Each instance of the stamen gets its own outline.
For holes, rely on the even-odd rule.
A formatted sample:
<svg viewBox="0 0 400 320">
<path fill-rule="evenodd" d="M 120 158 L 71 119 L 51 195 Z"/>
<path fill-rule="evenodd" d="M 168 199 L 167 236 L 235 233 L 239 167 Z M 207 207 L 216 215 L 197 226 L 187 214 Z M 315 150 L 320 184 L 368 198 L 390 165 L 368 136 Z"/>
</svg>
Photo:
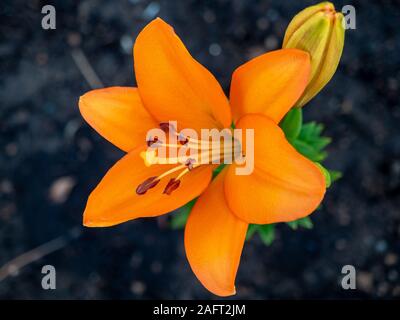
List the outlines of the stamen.
<svg viewBox="0 0 400 320">
<path fill-rule="evenodd" d="M 193 165 L 196 161 L 194 160 L 196 159 L 190 158 L 186 160 L 185 165 L 185 167 L 186 165 L 188 169 L 191 170 L 193 169 Z"/>
<path fill-rule="evenodd" d="M 211 144 L 211 148 L 207 149 L 201 149 L 201 145 L 197 143 L 192 144 L 190 140 L 187 139 L 187 141 L 182 141 L 184 142 L 179 141 L 180 144 L 163 143 L 162 141 L 158 141 L 157 143 L 157 147 L 168 147 L 179 148 L 183 146 L 181 145 L 185 145 L 191 149 L 195 150 L 210 151 L 214 151 L 221 150 L 221 146 Z M 228 148 L 228 145 L 225 147 Z"/>
<path fill-rule="evenodd" d="M 178 136 L 178 140 L 181 145 L 186 145 L 189 141 L 189 139 L 181 134 Z"/>
<path fill-rule="evenodd" d="M 167 156 L 159 154 L 154 150 L 149 149 L 140 153 L 140 155 L 144 160 L 146 167 L 158 162 L 157 159 L 161 159 L 160 164 L 167 163 L 172 164 L 181 163 L 162 173 L 158 176 L 150 177 L 142 183 L 136 188 L 136 193 L 140 195 L 144 194 L 150 189 L 156 186 L 161 179 L 169 175 L 175 174 L 175 172 L 180 171 L 175 177 L 170 179 L 162 193 L 169 195 L 180 186 L 182 177 L 201 165 L 205 165 L 213 163 L 219 163 L 232 158 L 227 158 L 227 152 L 234 152 L 228 156 L 234 156 L 241 153 L 240 143 L 233 138 L 229 141 L 220 142 L 194 139 L 181 133 L 177 133 L 175 127 L 169 123 L 160 123 L 160 127 L 164 132 L 175 135 L 178 141 L 168 143 L 168 141 L 162 142 L 157 136 L 151 137 L 147 144 L 150 147 L 171 147 L 176 148 L 181 151 L 185 151 L 183 156 L 179 151 L 179 156 L 163 158 Z M 195 155 L 191 153 L 188 158 L 185 150 L 181 148 L 193 149 L 198 151 Z"/>
<path fill-rule="evenodd" d="M 169 170 L 158 176 L 158 179 L 161 179 L 166 176 L 170 174 L 180 170 L 184 168 L 186 166 L 184 165 L 180 165 L 176 167 L 175 167 L 170 170 Z"/>
<path fill-rule="evenodd" d="M 180 183 L 180 181 L 179 179 L 171 178 L 168 183 L 163 192 L 165 194 L 169 195 L 175 190 L 179 187 Z"/>
<path fill-rule="evenodd" d="M 161 130 L 162 130 L 166 133 L 168 133 L 171 129 L 171 132 L 176 132 L 175 128 L 172 124 L 164 122 L 159 124 Z"/>
<path fill-rule="evenodd" d="M 144 194 L 150 189 L 156 186 L 162 178 L 182 169 L 185 168 L 185 165 L 180 165 L 167 171 L 158 176 L 154 176 L 147 179 L 143 182 L 136 188 L 136 192 L 139 196 Z M 178 183 L 178 185 L 176 188 L 180 185 Z"/>
<path fill-rule="evenodd" d="M 163 122 L 159 124 L 160 129 L 166 133 L 170 133 L 168 132 L 170 131 L 175 134 L 178 138 L 179 141 L 183 141 L 186 143 L 188 142 L 188 138 L 182 135 L 177 133 L 175 127 L 171 124 L 167 122 Z M 195 138 L 190 138 L 190 141 L 193 142 L 201 142 L 201 140 L 193 139 Z"/>
<path fill-rule="evenodd" d="M 178 148 L 182 147 L 182 144 L 175 144 L 165 143 L 161 143 L 157 146 L 160 147 L 169 147 Z M 196 149 L 198 150 L 197 144 L 195 145 L 193 145 L 189 144 L 190 148 L 192 149 Z"/>
<path fill-rule="evenodd" d="M 154 176 L 149 178 L 142 183 L 136 188 L 136 192 L 138 195 L 142 195 L 144 194 L 150 189 L 154 187 L 159 183 L 160 179 L 157 178 L 159 177 Z"/>
<path fill-rule="evenodd" d="M 196 139 L 192 137 L 186 137 L 181 133 L 177 133 L 175 128 L 171 123 L 167 122 L 163 122 L 159 124 L 159 125 L 162 131 L 163 130 L 166 134 L 170 131 L 177 136 L 179 144 L 182 145 L 190 144 L 192 148 L 197 149 L 201 148 L 199 147 L 194 147 L 193 144 L 201 145 L 200 144 L 205 141 L 197 139 Z M 216 147 L 215 145 L 211 144 L 211 149 L 219 148 L 219 146 Z M 169 145 L 174 147 L 176 147 L 173 145 Z"/>
<path fill-rule="evenodd" d="M 162 143 L 161 142 L 161 140 L 160 142 L 158 136 L 155 136 L 153 139 L 146 141 L 148 147 L 149 147 L 158 142 Z"/>
<path fill-rule="evenodd" d="M 176 179 L 180 179 L 190 171 L 192 170 L 188 168 L 184 170 L 176 177 Z"/>
<path fill-rule="evenodd" d="M 187 168 L 180 173 L 176 178 L 178 180 L 180 180 L 183 176 L 187 174 L 194 169 L 201 166 L 201 164 L 196 164 L 198 165 L 193 165 L 192 168 L 193 169 Z"/>
</svg>

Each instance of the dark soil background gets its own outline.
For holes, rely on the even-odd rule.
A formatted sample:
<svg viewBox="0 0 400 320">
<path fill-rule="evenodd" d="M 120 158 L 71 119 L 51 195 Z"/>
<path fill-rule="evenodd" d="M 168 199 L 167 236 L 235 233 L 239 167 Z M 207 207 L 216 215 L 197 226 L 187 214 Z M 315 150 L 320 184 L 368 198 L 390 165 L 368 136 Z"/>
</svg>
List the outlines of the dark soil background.
<svg viewBox="0 0 400 320">
<path fill-rule="evenodd" d="M 215 298 L 202 287 L 192 273 L 185 258 L 182 230 L 170 230 L 166 218 L 137 220 L 113 228 L 91 229 L 81 227 L 82 214 L 87 196 L 114 162 L 122 156 L 122 152 L 104 140 L 82 120 L 77 107 L 79 96 L 91 89 L 75 60 L 77 51 L 85 55 L 104 86 L 135 85 L 131 49 L 138 32 L 157 15 L 171 24 L 195 57 L 215 74 L 227 93 L 233 70 L 253 56 L 280 47 L 287 24 L 296 13 L 315 1 L 229 1 L 225 0 L 203 1 L 86 0 L 82 1 L 1 1 L 0 13 L 0 267 L 16 257 L 53 239 L 58 239 L 34 252 L 44 253 L 53 246 L 59 249 L 41 258 L 28 254 L 16 261 L 26 266 L 0 271 L 10 275 L 0 281 L 0 299 L 66 299 Z M 344 177 L 329 189 L 322 209 L 312 215 L 314 229 L 293 231 L 285 224 L 277 226 L 277 240 L 268 248 L 256 237 L 246 244 L 237 278 L 237 298 L 249 299 L 318 298 L 400 298 L 400 108 L 399 104 L 400 76 L 400 1 L 382 1 L 335 1 L 337 9 L 348 3 L 356 7 L 357 29 L 347 31 L 344 53 L 338 70 L 332 81 L 305 109 L 306 121 L 317 120 L 326 124 L 325 134 L 333 138 L 326 166 L 343 172 Z M 57 12 L 57 30 L 41 29 L 41 7 L 46 4 L 54 4 Z M 340 285 L 342 265 L 354 265 L 357 271 L 357 290 L 343 290 Z M 57 290 L 43 290 L 41 268 L 47 264 L 54 265 L 57 271 Z"/>
</svg>

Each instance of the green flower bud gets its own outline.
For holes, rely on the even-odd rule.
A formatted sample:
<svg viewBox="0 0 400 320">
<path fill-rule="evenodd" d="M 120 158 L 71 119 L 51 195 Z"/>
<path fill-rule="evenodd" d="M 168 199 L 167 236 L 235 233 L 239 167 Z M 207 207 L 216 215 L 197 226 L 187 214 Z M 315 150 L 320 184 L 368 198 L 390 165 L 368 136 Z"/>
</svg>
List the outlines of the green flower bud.
<svg viewBox="0 0 400 320">
<path fill-rule="evenodd" d="M 309 83 L 300 99 L 296 102 L 296 107 L 300 107 L 306 104 L 310 100 L 329 82 L 336 70 L 343 50 L 345 29 L 344 26 L 344 18 L 342 14 L 336 12 L 333 4 L 329 2 L 325 2 L 306 8 L 295 16 L 290 23 L 286 31 L 283 44 L 283 48 L 295 48 L 309 52 L 311 57 L 311 73 Z"/>
</svg>

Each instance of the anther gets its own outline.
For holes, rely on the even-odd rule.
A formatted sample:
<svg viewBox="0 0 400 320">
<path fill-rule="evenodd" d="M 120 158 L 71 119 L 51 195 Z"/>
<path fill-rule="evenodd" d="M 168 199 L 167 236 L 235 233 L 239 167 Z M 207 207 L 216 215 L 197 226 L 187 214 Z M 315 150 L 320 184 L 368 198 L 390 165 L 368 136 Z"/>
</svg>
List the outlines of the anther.
<svg viewBox="0 0 400 320">
<path fill-rule="evenodd" d="M 144 194 L 150 189 L 154 187 L 158 184 L 160 180 L 157 176 L 154 176 L 149 178 L 142 183 L 136 188 L 136 192 L 138 195 L 142 195 Z"/>
<path fill-rule="evenodd" d="M 176 132 L 176 131 L 173 125 L 169 123 L 165 122 L 159 124 L 161 130 L 165 132 L 166 133 L 168 133 L 170 129 L 171 131 L 172 132 Z"/>
<path fill-rule="evenodd" d="M 163 192 L 165 194 L 169 195 L 175 190 L 179 187 L 180 183 L 180 180 L 173 178 L 171 179 L 170 179 L 168 183 Z"/>
<path fill-rule="evenodd" d="M 148 147 L 149 147 L 158 142 L 160 142 L 158 136 L 155 136 L 153 139 L 146 141 Z"/>
<path fill-rule="evenodd" d="M 195 159 L 191 158 L 190 158 L 186 160 L 185 165 L 185 167 L 186 165 L 188 169 L 191 170 L 193 169 L 193 164 L 195 163 Z"/>
<path fill-rule="evenodd" d="M 186 145 L 189 141 L 189 139 L 181 134 L 178 136 L 178 140 L 181 145 Z"/>
</svg>

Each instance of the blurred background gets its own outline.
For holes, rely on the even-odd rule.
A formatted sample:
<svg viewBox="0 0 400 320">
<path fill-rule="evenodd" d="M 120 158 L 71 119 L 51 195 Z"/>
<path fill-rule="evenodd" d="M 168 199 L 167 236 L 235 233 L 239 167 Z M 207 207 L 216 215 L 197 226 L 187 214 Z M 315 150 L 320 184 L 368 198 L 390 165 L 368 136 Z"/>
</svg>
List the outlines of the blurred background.
<svg viewBox="0 0 400 320">
<path fill-rule="evenodd" d="M 153 18 L 160 16 L 173 26 L 194 57 L 213 73 L 228 93 L 232 71 L 254 56 L 280 47 L 287 24 L 297 12 L 318 1 L 247 0 L 173 1 L 122 0 L 46 1 L 1 1 L 0 16 L 0 295 L 1 299 L 171 299 L 216 298 L 202 287 L 192 273 L 185 257 L 182 230 L 172 230 L 166 217 L 133 221 L 111 228 L 90 229 L 82 227 L 82 214 L 88 195 L 105 173 L 123 153 L 101 137 L 84 122 L 78 111 L 78 97 L 96 86 L 135 86 L 131 47 L 139 31 Z M 347 3 L 356 8 L 356 30 L 347 30 L 344 52 L 337 72 L 329 85 L 304 108 L 305 121 L 318 120 L 326 125 L 325 134 L 333 138 L 326 167 L 344 172 L 343 177 L 329 189 L 321 209 L 312 215 L 315 228 L 292 231 L 286 224 L 278 225 L 275 242 L 267 248 L 257 236 L 246 243 L 237 277 L 237 298 L 249 299 L 336 298 L 400 298 L 400 108 L 399 104 L 400 76 L 400 1 L 349 1 L 334 1 L 338 10 Z M 343 290 L 340 285 L 342 266 L 352 264 L 357 269 L 357 290 Z M 41 268 L 47 264 L 53 265 L 57 272 L 57 290 L 43 290 Z M 48 3 L 56 7 L 56 30 L 43 30 L 41 8 Z"/>
</svg>

